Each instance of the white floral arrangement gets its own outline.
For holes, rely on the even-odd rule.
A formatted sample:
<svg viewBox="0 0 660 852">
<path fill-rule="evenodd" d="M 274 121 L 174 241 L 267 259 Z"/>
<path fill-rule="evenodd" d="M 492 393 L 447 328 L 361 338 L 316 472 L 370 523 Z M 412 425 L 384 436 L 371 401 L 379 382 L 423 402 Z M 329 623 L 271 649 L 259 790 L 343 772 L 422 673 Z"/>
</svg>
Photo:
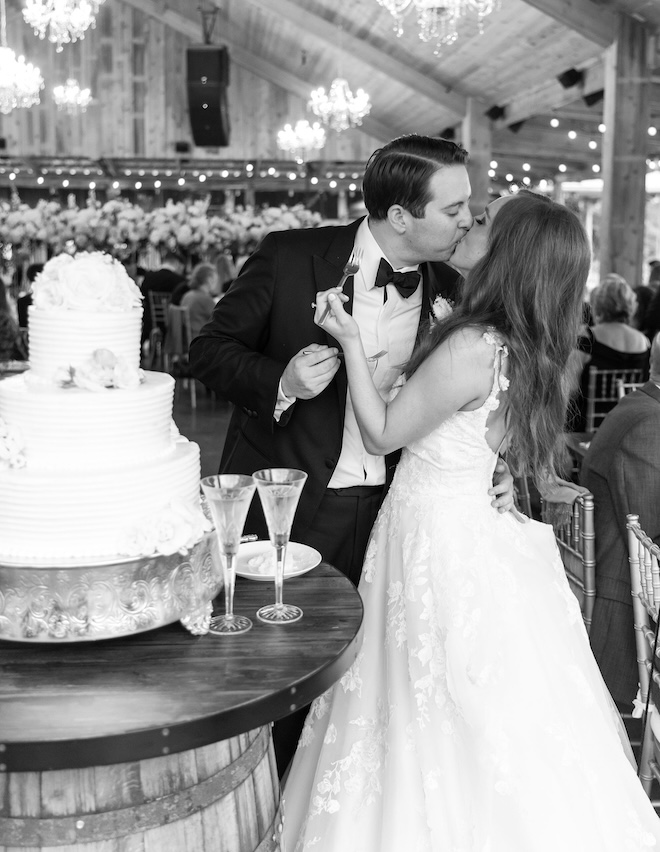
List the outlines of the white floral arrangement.
<svg viewBox="0 0 660 852">
<path fill-rule="evenodd" d="M 186 505 L 180 501 L 174 501 L 161 510 L 144 518 L 125 534 L 119 544 L 118 552 L 122 555 L 129 557 L 148 556 L 157 554 L 166 555 L 177 553 L 185 554 L 212 528 L 203 514 L 200 508 Z"/>
<path fill-rule="evenodd" d="M 60 254 L 48 261 L 33 283 L 33 306 L 40 311 L 57 309 L 96 312 L 129 312 L 141 306 L 142 294 L 138 286 L 130 277 L 121 263 L 109 255 L 102 252 L 82 252 L 74 255 Z"/>
<path fill-rule="evenodd" d="M 454 308 L 454 303 L 441 295 L 437 295 L 432 304 L 432 309 L 429 315 L 429 331 L 433 330 L 433 327 L 452 313 Z"/>
<path fill-rule="evenodd" d="M 15 427 L 10 425 L 0 416 L 0 469 L 17 468 L 21 468 L 25 467 L 26 463 L 23 440 L 19 430 Z"/>
<path fill-rule="evenodd" d="M 59 368 L 55 373 L 55 382 L 64 388 L 77 387 L 97 392 L 109 389 L 136 389 L 144 380 L 144 373 L 142 369 L 132 367 L 123 359 L 116 356 L 110 349 L 96 349 L 87 360 L 78 365 Z"/>
<path fill-rule="evenodd" d="M 55 201 L 39 200 L 33 208 L 21 200 L 15 191 L 10 201 L 0 201 L 0 242 L 10 244 L 27 258 L 37 251 L 61 253 L 103 251 L 124 257 L 152 248 L 158 251 L 170 250 L 194 253 L 209 260 L 220 251 L 231 250 L 236 254 L 249 254 L 269 231 L 316 227 L 325 223 L 320 214 L 305 208 L 302 204 L 255 208 L 250 206 L 214 211 L 210 208 L 210 198 L 175 202 L 170 199 L 164 206 L 147 211 L 124 198 L 116 198 L 100 203 L 91 192 L 84 206 L 78 207 L 74 194 L 70 194 L 65 205 Z"/>
</svg>

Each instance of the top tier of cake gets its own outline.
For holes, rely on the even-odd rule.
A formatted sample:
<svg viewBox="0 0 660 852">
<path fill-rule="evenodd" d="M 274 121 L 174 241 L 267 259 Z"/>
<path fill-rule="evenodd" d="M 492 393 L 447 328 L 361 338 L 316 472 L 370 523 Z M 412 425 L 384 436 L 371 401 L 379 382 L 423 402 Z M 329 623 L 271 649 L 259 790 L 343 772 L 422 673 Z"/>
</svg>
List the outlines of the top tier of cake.
<svg viewBox="0 0 660 852">
<path fill-rule="evenodd" d="M 64 254 L 49 260 L 33 285 L 33 302 L 29 312 L 30 373 L 32 378 L 49 382 L 62 380 L 69 369 L 83 366 L 95 350 L 109 350 L 127 370 L 135 371 L 139 368 L 142 314 L 142 294 L 121 263 L 107 255 L 97 252 L 79 254 L 74 257 Z"/>
</svg>

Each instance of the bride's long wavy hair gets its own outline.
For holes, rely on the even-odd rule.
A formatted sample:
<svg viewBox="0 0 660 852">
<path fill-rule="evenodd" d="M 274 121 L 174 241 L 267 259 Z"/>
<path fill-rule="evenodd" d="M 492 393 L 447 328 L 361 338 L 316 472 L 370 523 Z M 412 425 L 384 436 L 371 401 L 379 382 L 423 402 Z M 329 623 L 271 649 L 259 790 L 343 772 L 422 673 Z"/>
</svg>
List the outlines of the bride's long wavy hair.
<svg viewBox="0 0 660 852">
<path fill-rule="evenodd" d="M 576 345 L 581 317 L 582 299 L 591 261 L 591 251 L 587 236 L 577 217 L 566 208 L 541 196 L 527 193 L 512 199 L 500 208 L 492 222 L 487 253 L 475 266 L 466 279 L 460 304 L 451 315 L 433 326 L 429 334 L 424 335 L 406 368 L 407 374 L 412 374 L 433 349 L 459 330 L 468 327 L 493 327 L 501 333 L 508 347 L 510 384 L 507 406 L 508 462 L 514 475 L 532 475 L 538 485 L 553 478 L 565 463 L 562 435 L 572 383 L 569 358 Z"/>
</svg>

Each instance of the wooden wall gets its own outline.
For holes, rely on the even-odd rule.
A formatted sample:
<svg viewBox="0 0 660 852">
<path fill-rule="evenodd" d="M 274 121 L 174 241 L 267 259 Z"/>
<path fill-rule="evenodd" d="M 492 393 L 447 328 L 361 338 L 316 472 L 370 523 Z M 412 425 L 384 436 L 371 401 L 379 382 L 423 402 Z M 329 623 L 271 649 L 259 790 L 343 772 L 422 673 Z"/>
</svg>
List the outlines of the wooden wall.
<svg viewBox="0 0 660 852">
<path fill-rule="evenodd" d="M 188 118 L 184 55 L 190 39 L 132 6 L 114 0 L 101 6 L 96 28 L 75 44 L 66 45 L 59 54 L 50 42 L 39 40 L 24 22 L 18 7 L 8 8 L 8 45 L 40 68 L 46 83 L 39 105 L 0 116 L 0 136 L 6 140 L 5 154 L 10 156 L 79 157 L 130 157 L 175 158 L 175 142 L 193 142 Z M 277 130 L 301 118 L 313 119 L 300 98 L 237 65 L 231 63 L 228 96 L 231 125 L 230 146 L 216 149 L 192 148 L 191 157 L 229 159 L 291 159 L 276 147 Z M 339 134 L 329 132 L 326 147 L 312 159 L 365 161 L 380 142 L 356 129 Z M 95 102 L 84 115 L 72 117 L 58 111 L 52 99 L 53 86 L 64 83 L 68 77 L 75 77 L 81 86 L 91 88 Z"/>
</svg>

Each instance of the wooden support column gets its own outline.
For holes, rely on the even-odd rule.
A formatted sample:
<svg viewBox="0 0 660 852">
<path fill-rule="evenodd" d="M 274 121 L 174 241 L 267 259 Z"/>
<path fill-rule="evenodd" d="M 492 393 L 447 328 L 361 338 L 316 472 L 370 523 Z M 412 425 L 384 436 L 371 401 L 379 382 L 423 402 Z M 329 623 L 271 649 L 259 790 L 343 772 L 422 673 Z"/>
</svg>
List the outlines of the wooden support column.
<svg viewBox="0 0 660 852">
<path fill-rule="evenodd" d="M 483 104 L 472 98 L 468 98 L 467 103 L 466 113 L 462 123 L 461 134 L 463 147 L 467 149 L 470 155 L 468 169 L 472 190 L 472 198 L 470 206 L 473 213 L 477 214 L 481 212 L 490 199 L 489 193 L 490 181 L 488 174 L 492 157 L 491 124 L 489 120 L 484 114 Z"/>
<path fill-rule="evenodd" d="M 645 207 L 645 185 L 651 77 L 648 58 L 649 29 L 629 16 L 621 14 L 618 18 L 617 38 L 604 54 L 605 81 L 603 157 L 602 161 L 603 195 L 600 235 L 600 276 L 614 271 L 623 276 L 632 287 L 641 284 L 643 277 L 643 250 Z"/>
</svg>

